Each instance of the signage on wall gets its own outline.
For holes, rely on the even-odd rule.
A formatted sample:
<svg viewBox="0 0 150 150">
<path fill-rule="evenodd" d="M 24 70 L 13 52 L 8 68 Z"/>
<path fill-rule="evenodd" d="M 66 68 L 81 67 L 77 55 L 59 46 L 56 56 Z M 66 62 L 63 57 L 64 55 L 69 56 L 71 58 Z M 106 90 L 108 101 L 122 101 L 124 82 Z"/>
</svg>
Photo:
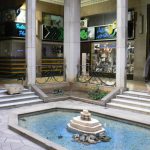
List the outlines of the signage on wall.
<svg viewBox="0 0 150 150">
<path fill-rule="evenodd" d="M 3 26 L 3 33 L 1 33 L 1 36 L 8 37 L 20 37 L 24 38 L 26 34 L 26 25 L 23 23 L 10 22 L 6 22 Z"/>
<path fill-rule="evenodd" d="M 54 15 L 47 13 L 42 13 L 42 21 L 44 25 L 52 27 L 62 28 L 63 26 L 63 17 L 62 16 Z"/>
<path fill-rule="evenodd" d="M 88 26 L 88 19 L 86 18 L 82 20 L 80 20 L 80 27 L 83 28 L 87 28 Z"/>
<path fill-rule="evenodd" d="M 16 23 L 16 28 L 18 36 L 19 37 L 25 37 L 26 33 L 26 25 L 22 23 Z"/>
<path fill-rule="evenodd" d="M 87 28 L 83 28 L 81 29 L 80 30 L 80 36 L 81 42 L 83 40 L 87 40 L 88 38 L 88 29 Z"/>
<path fill-rule="evenodd" d="M 20 23 L 16 23 L 16 29 L 21 30 L 25 30 L 26 28 L 25 24 Z"/>
<path fill-rule="evenodd" d="M 43 21 L 42 30 L 42 39 L 45 40 L 56 42 L 54 41 L 61 41 L 59 42 L 63 41 L 64 37 L 63 21 L 63 17 L 62 16 L 54 15 L 53 15 L 49 13 L 44 13 L 43 11 L 42 16 L 42 23 Z"/>
<path fill-rule="evenodd" d="M 95 40 L 104 40 L 115 39 L 117 34 L 117 32 L 116 23 L 111 24 L 97 27 L 95 27 Z"/>
<path fill-rule="evenodd" d="M 88 39 L 90 40 L 94 40 L 95 38 L 95 27 L 88 27 Z"/>
<path fill-rule="evenodd" d="M 63 41 L 64 35 L 64 29 L 62 28 L 53 27 L 44 25 L 42 26 L 43 36 L 42 40 L 43 38 L 43 40 L 56 41 Z"/>
<path fill-rule="evenodd" d="M 83 28 L 80 29 L 80 37 L 81 41 L 90 40 L 90 41 L 95 40 L 107 40 L 116 39 L 117 31 L 116 21 L 112 24 L 105 25 L 93 27 Z"/>
<path fill-rule="evenodd" d="M 16 22 L 22 23 L 26 23 L 26 10 L 20 9 L 18 9 L 16 14 L 17 14 L 15 21 Z"/>
<path fill-rule="evenodd" d="M 14 9 L 3 10 L 1 13 L 1 20 L 0 21 L 3 22 L 15 22 L 26 23 L 26 11 L 22 9 L 20 9 L 20 8 L 16 10 Z"/>
</svg>

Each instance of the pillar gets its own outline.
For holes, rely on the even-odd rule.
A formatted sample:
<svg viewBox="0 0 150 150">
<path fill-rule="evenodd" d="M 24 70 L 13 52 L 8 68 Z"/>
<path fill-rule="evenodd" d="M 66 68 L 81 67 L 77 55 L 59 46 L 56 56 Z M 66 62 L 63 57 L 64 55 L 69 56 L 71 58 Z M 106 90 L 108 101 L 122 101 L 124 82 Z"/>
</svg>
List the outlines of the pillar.
<svg viewBox="0 0 150 150">
<path fill-rule="evenodd" d="M 77 67 L 80 63 L 80 0 L 64 0 L 64 58 L 66 66 L 66 80 L 69 82 L 73 82 L 77 79 L 76 78 L 78 71 Z"/>
<path fill-rule="evenodd" d="M 127 32 L 128 26 L 127 28 L 128 19 L 127 21 L 128 9 L 128 0 L 117 0 L 117 47 L 116 54 L 117 52 L 116 59 L 116 86 L 122 88 L 126 88 L 126 70 L 127 54 Z"/>
<path fill-rule="evenodd" d="M 28 85 L 32 85 L 35 84 L 36 76 L 36 0 L 26 0 L 26 28 L 27 26 L 26 31 L 26 47 L 25 45 L 26 49 L 26 56 L 27 72 L 27 83 Z"/>
</svg>

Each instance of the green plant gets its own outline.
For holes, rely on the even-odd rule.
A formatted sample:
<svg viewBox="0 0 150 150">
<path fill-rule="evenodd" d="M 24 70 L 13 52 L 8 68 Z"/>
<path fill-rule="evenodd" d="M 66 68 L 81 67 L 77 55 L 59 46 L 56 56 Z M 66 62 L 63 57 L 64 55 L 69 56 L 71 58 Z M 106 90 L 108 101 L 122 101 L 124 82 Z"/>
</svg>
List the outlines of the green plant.
<svg viewBox="0 0 150 150">
<path fill-rule="evenodd" d="M 100 100 L 108 94 L 108 93 L 100 90 L 98 86 L 98 85 L 95 86 L 97 87 L 89 92 L 88 93 L 88 94 L 90 98 L 91 99 L 96 100 Z"/>
</svg>

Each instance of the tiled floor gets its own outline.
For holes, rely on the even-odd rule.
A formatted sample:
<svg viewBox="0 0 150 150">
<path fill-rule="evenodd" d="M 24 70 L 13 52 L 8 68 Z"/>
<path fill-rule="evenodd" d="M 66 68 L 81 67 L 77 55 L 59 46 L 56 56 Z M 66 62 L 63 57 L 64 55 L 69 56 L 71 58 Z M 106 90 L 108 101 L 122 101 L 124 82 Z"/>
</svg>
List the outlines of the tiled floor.
<svg viewBox="0 0 150 150">
<path fill-rule="evenodd" d="M 7 109 L 9 110 L 0 110 L 0 150 L 44 150 L 43 148 L 37 145 L 23 137 L 14 132 L 9 129 L 8 128 L 7 123 L 8 125 L 8 117 L 9 113 L 13 110 L 11 109 Z"/>
</svg>

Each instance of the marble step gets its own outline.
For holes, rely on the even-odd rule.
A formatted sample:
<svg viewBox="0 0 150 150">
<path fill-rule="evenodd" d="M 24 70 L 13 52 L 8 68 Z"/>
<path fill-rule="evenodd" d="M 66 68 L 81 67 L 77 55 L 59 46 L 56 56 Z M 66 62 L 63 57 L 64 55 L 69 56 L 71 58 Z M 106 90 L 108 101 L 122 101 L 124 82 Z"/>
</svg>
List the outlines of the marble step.
<svg viewBox="0 0 150 150">
<path fill-rule="evenodd" d="M 28 105 L 37 104 L 43 102 L 43 100 L 39 99 L 33 99 L 35 100 L 21 101 L 10 103 L 0 104 L 0 109 L 3 108 L 9 108 L 23 106 Z"/>
<path fill-rule="evenodd" d="M 145 92 L 131 91 L 126 91 L 122 93 L 125 95 L 138 97 L 146 98 L 150 99 L 150 93 Z"/>
<path fill-rule="evenodd" d="M 4 93 L 8 91 L 5 89 L 0 89 L 0 93 Z"/>
<path fill-rule="evenodd" d="M 0 104 L 7 103 L 11 103 L 19 101 L 29 101 L 30 100 L 37 99 L 40 97 L 36 95 L 23 95 L 25 96 L 13 97 L 2 99 L 0 99 Z"/>
<path fill-rule="evenodd" d="M 150 109 L 141 108 L 132 106 L 129 106 L 121 104 L 111 103 L 107 103 L 107 106 L 113 108 L 124 110 L 126 110 L 139 113 L 145 114 L 149 115 L 148 114 L 150 115 Z"/>
<path fill-rule="evenodd" d="M 126 100 L 120 99 L 113 99 L 112 98 L 111 103 L 121 104 L 124 105 L 137 107 L 142 108 L 150 109 L 150 103 L 144 103 L 137 101 Z"/>
<path fill-rule="evenodd" d="M 4 88 L 0 88 L 0 93 L 6 92 L 8 91 Z M 29 91 L 29 89 L 25 88 L 24 87 L 23 91 Z"/>
<path fill-rule="evenodd" d="M 150 99 L 149 98 L 145 98 L 133 96 L 125 95 L 117 95 L 116 98 L 126 100 L 138 101 L 144 103 L 150 103 Z"/>
<path fill-rule="evenodd" d="M 20 92 L 22 93 L 10 95 L 6 93 L 0 93 L 0 102 L 1 100 L 2 99 L 8 98 L 17 97 L 24 96 L 36 94 L 34 92 L 26 91 L 24 92 Z"/>
</svg>

